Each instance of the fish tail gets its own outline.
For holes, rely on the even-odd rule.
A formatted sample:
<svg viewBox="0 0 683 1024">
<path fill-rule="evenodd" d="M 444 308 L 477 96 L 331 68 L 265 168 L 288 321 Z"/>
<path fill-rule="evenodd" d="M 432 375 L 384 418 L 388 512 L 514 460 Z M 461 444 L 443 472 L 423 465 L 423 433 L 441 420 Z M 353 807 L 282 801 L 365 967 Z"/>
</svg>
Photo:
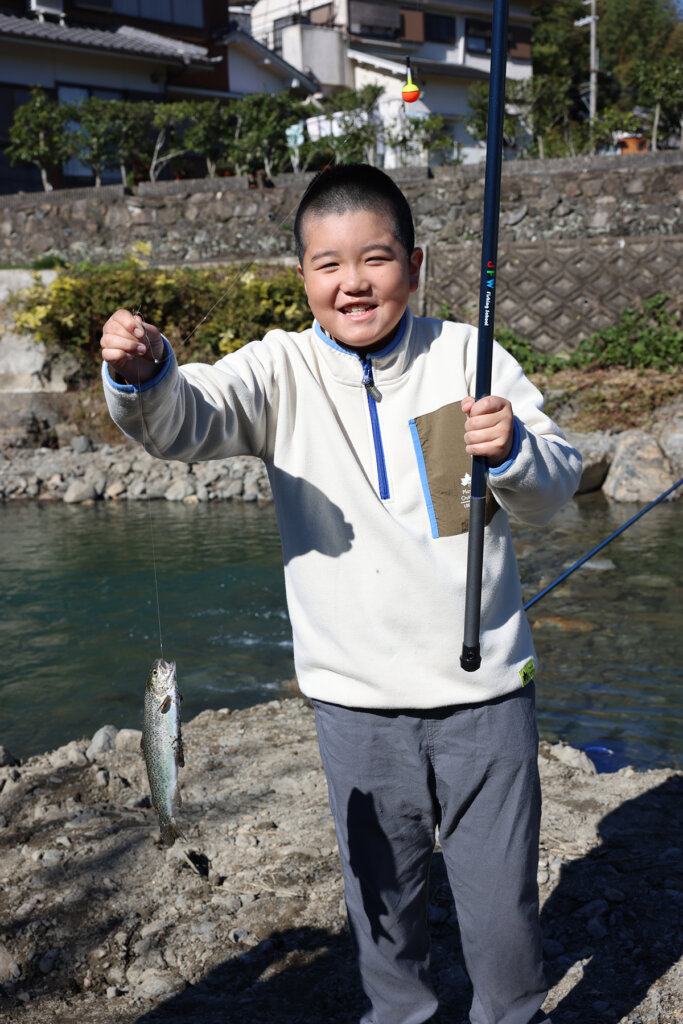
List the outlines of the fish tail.
<svg viewBox="0 0 683 1024">
<path fill-rule="evenodd" d="M 168 846 L 172 846 L 177 838 L 180 838 L 187 842 L 186 837 L 177 825 L 174 818 L 172 818 L 168 821 L 162 822 L 160 824 L 161 840 Z"/>
</svg>

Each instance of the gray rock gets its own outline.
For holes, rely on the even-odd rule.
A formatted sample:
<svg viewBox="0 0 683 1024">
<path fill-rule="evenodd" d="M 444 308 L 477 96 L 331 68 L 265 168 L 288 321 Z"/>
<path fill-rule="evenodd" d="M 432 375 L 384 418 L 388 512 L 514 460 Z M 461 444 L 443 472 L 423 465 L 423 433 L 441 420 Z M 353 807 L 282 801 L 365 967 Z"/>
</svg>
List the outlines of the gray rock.
<svg viewBox="0 0 683 1024">
<path fill-rule="evenodd" d="M 69 483 L 63 498 L 65 503 L 83 503 L 81 502 L 96 500 L 97 496 L 97 492 L 93 484 L 83 480 L 75 479 Z"/>
<path fill-rule="evenodd" d="M 115 740 L 115 747 L 117 751 L 127 751 L 140 753 L 142 733 L 140 729 L 124 728 L 118 731 Z"/>
<path fill-rule="evenodd" d="M 185 982 L 176 975 L 151 968 L 142 972 L 137 981 L 136 989 L 146 996 L 152 998 L 159 998 L 177 992 L 185 987 Z"/>
<path fill-rule="evenodd" d="M 608 929 L 604 925 L 599 918 L 595 917 L 590 919 L 586 927 L 588 934 L 595 939 L 602 939 L 606 937 L 608 933 Z"/>
<path fill-rule="evenodd" d="M 77 454 L 84 454 L 92 450 L 92 443 L 89 437 L 83 435 L 79 435 L 72 438 L 71 443 L 71 450 Z"/>
<path fill-rule="evenodd" d="M 618 440 L 613 460 L 602 488 L 606 495 L 616 501 L 647 503 L 652 501 L 675 483 L 671 469 L 671 465 L 659 444 L 653 436 L 641 430 L 625 431 Z"/>
<path fill-rule="evenodd" d="M 50 950 L 43 954 L 38 963 L 38 968 L 42 974 L 49 974 L 54 969 L 59 958 L 59 952 L 56 950 Z"/>
<path fill-rule="evenodd" d="M 181 501 L 188 497 L 194 493 L 194 483 L 186 477 L 181 479 L 176 479 L 165 492 L 164 496 L 167 501 Z"/>
<path fill-rule="evenodd" d="M 19 759 L 14 756 L 8 748 L 0 745 L 0 767 L 16 766 L 20 764 Z"/>
<path fill-rule="evenodd" d="M 559 942 L 551 938 L 543 939 L 543 952 L 546 958 L 551 960 L 558 957 L 564 953 L 564 946 Z"/>
<path fill-rule="evenodd" d="M 15 960 L 10 951 L 6 946 L 0 944 L 0 984 L 6 984 L 17 980 L 21 975 L 21 965 Z"/>
<path fill-rule="evenodd" d="M 89 761 L 95 760 L 98 756 L 111 750 L 115 747 L 116 738 L 119 730 L 114 725 L 103 725 L 93 736 L 90 744 L 85 752 Z"/>
<path fill-rule="evenodd" d="M 597 774 L 597 770 L 594 764 L 588 756 L 582 751 L 562 743 L 551 745 L 550 751 L 553 757 L 565 764 L 571 767 L 579 770 L 587 774 Z"/>
<path fill-rule="evenodd" d="M 576 493 L 584 493 L 599 489 L 602 485 L 610 468 L 615 448 L 615 441 L 613 437 L 604 433 L 584 434 L 569 431 L 565 431 L 567 439 L 582 455 L 582 474 Z"/>
</svg>

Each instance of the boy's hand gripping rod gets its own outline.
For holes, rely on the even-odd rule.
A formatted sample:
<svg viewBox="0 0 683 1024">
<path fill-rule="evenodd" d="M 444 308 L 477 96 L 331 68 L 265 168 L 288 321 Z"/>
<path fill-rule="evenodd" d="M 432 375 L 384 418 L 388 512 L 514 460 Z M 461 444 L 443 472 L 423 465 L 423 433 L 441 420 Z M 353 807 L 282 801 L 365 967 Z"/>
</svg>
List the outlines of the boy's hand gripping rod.
<svg viewBox="0 0 683 1024">
<path fill-rule="evenodd" d="M 507 35 L 509 0 L 494 0 L 491 53 L 485 178 L 484 213 L 479 312 L 475 400 L 490 395 L 498 234 L 507 48 Z M 487 470 L 485 457 L 473 455 L 469 525 L 464 637 L 460 662 L 466 672 L 476 671 L 481 664 L 480 645 L 480 623 Z"/>
</svg>

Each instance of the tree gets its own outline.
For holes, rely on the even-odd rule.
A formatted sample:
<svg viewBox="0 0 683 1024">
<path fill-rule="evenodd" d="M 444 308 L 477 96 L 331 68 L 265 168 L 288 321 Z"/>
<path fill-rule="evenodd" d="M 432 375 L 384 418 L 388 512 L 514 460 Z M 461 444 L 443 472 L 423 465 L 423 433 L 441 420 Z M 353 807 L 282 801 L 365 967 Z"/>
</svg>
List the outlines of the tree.
<svg viewBox="0 0 683 1024">
<path fill-rule="evenodd" d="M 682 57 L 679 14 L 674 0 L 598 0 L 598 44 L 601 62 L 616 78 L 620 83 L 626 83 L 635 65 L 642 61 L 651 63 L 656 62 L 663 56 L 673 55 L 672 48 Z"/>
<path fill-rule="evenodd" d="M 73 132 L 69 131 L 67 125 L 73 113 L 72 108 L 49 99 L 42 88 L 37 87 L 31 90 L 31 99 L 16 109 L 9 133 L 10 143 L 5 152 L 12 165 L 32 163 L 39 167 L 44 191 L 53 190 L 48 178 L 49 169 L 62 164 L 76 154 L 78 144 Z"/>
<path fill-rule="evenodd" d="M 167 103 L 151 103 L 152 111 L 151 123 L 156 134 L 151 160 L 149 166 L 149 180 L 153 182 L 158 180 L 159 175 L 165 166 L 173 160 L 186 154 L 189 149 L 184 137 L 192 109 L 189 100 Z"/>
<path fill-rule="evenodd" d="M 344 87 L 326 98 L 321 107 L 322 127 L 329 130 L 312 143 L 313 151 L 319 160 L 327 158 L 328 153 L 334 164 L 344 163 L 365 162 L 372 165 L 376 162 L 377 146 L 381 125 L 378 109 L 378 102 L 384 90 L 381 85 L 368 84 L 358 90 Z"/>
<path fill-rule="evenodd" d="M 233 128 L 234 117 L 229 106 L 217 100 L 196 101 L 189 112 L 189 123 L 184 136 L 185 145 L 205 160 L 208 177 L 215 178 L 220 164 L 225 163 L 229 145 L 228 141 Z"/>
<path fill-rule="evenodd" d="M 108 100 L 96 97 L 91 97 L 73 106 L 73 120 L 77 123 L 78 129 L 76 133 L 76 154 L 81 161 L 93 171 L 96 187 L 101 186 L 101 177 L 104 170 L 117 165 L 117 147 L 114 126 L 116 114 L 116 101 Z"/>
<path fill-rule="evenodd" d="M 402 167 L 424 162 L 425 156 L 428 163 L 430 153 L 443 152 L 445 157 L 444 162 L 453 162 L 453 137 L 443 116 L 438 114 L 429 114 L 425 116 L 408 116 L 402 110 L 392 123 L 383 127 L 382 135 L 384 143 L 397 154 Z"/>
<path fill-rule="evenodd" d="M 529 82 L 506 79 L 503 121 L 503 145 L 508 148 L 523 151 L 528 148 L 532 115 L 531 108 L 531 86 Z M 475 140 L 485 142 L 487 138 L 489 93 L 489 84 L 485 82 L 475 82 L 467 91 L 469 111 L 466 128 Z"/>
<path fill-rule="evenodd" d="M 662 118 L 669 129 L 680 131 L 680 147 L 683 148 L 683 66 L 678 58 L 666 57 L 653 63 L 640 61 L 631 68 L 630 82 L 634 89 L 640 105 L 651 110 L 651 150 L 657 150 L 659 128 Z"/>
<path fill-rule="evenodd" d="M 153 137 L 152 117 L 154 104 L 145 101 L 133 102 L 122 100 L 109 100 L 106 115 L 111 131 L 116 162 L 120 169 L 121 181 L 124 186 L 129 184 L 129 175 L 135 176 L 135 171 L 140 175 L 148 172 L 153 152 Z"/>
</svg>

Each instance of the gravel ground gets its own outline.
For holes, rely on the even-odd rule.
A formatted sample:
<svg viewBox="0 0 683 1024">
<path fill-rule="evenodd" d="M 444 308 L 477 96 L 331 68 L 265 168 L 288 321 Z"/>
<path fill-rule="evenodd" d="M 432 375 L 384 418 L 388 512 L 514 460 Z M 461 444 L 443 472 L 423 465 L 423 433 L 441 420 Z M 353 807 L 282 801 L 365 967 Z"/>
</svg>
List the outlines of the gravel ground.
<svg viewBox="0 0 683 1024">
<path fill-rule="evenodd" d="M 304 700 L 293 698 L 239 711 L 206 711 L 184 727 L 186 767 L 180 774 L 184 803 L 178 816 L 187 838 L 168 850 L 160 847 L 156 815 L 150 807 L 138 731 L 106 727 L 93 737 L 0 770 L 0 1020 L 25 1024 L 153 1024 L 281 1024 L 353 1024 L 363 1008 L 346 925 L 336 845 L 310 708 Z M 680 810 L 681 772 L 662 770 L 597 775 L 586 755 L 566 746 L 543 744 L 539 755 L 544 797 L 539 876 L 547 969 L 553 1023 L 675 1024 L 683 1019 L 683 980 L 679 966 L 683 840 L 673 829 Z M 430 916 L 433 935 L 433 970 L 441 1004 L 439 1024 L 465 1022 L 470 989 L 461 956 L 456 919 L 438 846 L 432 870 Z"/>
</svg>

